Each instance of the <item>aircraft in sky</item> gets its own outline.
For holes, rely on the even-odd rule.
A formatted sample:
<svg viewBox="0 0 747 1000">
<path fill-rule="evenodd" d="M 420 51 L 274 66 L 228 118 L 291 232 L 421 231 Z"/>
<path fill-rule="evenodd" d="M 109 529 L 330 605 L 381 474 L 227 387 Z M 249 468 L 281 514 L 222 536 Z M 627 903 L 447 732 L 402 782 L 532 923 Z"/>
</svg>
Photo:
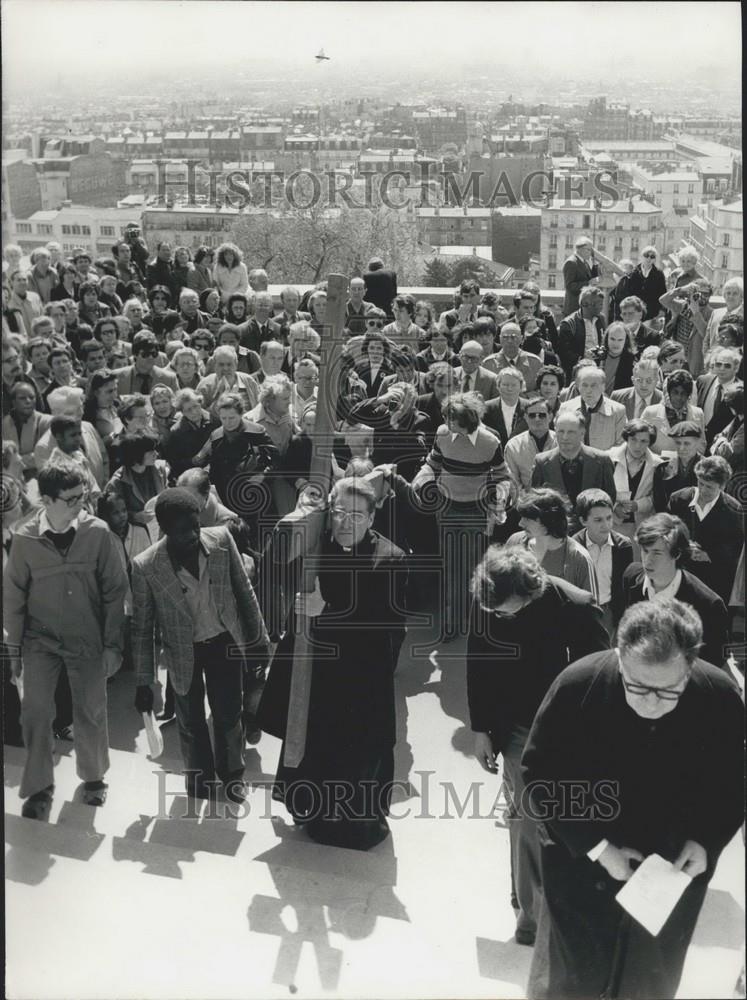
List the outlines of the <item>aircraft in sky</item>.
<svg viewBox="0 0 747 1000">
<path fill-rule="evenodd" d="M 315 57 L 315 58 L 319 64 L 322 61 L 329 61 L 331 57 L 325 55 L 323 47 Z"/>
</svg>

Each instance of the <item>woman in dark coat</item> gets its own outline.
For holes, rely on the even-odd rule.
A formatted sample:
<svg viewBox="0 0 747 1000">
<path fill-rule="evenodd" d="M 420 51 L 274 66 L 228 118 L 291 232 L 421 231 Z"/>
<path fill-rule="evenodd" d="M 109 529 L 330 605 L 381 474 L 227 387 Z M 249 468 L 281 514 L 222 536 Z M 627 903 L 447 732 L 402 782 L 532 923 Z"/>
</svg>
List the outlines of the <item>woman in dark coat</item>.
<svg viewBox="0 0 747 1000">
<path fill-rule="evenodd" d="M 162 438 L 159 449 L 162 456 L 168 463 L 170 470 L 170 482 L 174 483 L 184 471 L 193 467 L 195 457 L 206 443 L 216 424 L 208 412 L 202 408 L 201 397 L 191 389 L 182 389 L 176 394 L 175 405 L 178 415 L 175 422 L 167 434 Z"/>
<path fill-rule="evenodd" d="M 405 553 L 372 530 L 376 498 L 372 487 L 361 479 L 342 479 L 333 488 L 329 516 L 331 532 L 322 543 L 318 580 L 324 610 L 309 620 L 312 667 L 305 746 L 299 767 L 287 767 L 284 741 L 273 797 L 284 802 L 295 820 L 318 842 L 365 850 L 387 837 L 396 725 L 394 673 L 405 632 L 404 607 L 406 580 Z M 286 741 L 295 636 L 302 627 L 298 618 L 279 643 L 259 709 L 259 723 L 264 730 Z"/>
<path fill-rule="evenodd" d="M 194 458 L 194 465 L 201 466 L 209 464 L 210 480 L 215 487 L 221 502 L 239 516 L 245 518 L 251 512 L 255 518 L 263 511 L 255 510 L 257 498 L 251 485 L 260 481 L 273 465 L 277 465 L 279 460 L 277 451 L 261 426 L 243 418 L 244 406 L 241 396 L 235 393 L 228 392 L 219 397 L 216 407 L 221 426 L 213 431 L 199 454 Z"/>
</svg>

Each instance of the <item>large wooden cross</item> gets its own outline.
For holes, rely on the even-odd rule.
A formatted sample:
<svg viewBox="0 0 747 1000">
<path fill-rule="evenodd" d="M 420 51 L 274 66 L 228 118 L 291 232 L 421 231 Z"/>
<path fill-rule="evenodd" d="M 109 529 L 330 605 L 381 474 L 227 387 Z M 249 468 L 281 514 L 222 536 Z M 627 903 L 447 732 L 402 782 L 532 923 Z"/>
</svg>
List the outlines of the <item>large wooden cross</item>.
<svg viewBox="0 0 747 1000">
<path fill-rule="evenodd" d="M 343 369 L 342 363 L 344 318 L 348 287 L 348 277 L 332 273 L 328 278 L 326 321 L 321 334 L 318 395 L 309 482 L 325 500 L 331 487 L 332 473 L 332 455 L 338 398 L 342 389 Z M 305 752 L 313 652 L 309 639 L 310 622 L 307 616 L 290 614 L 290 619 L 300 622 L 295 639 L 283 763 L 288 767 L 299 767 Z M 303 560 L 301 592 L 309 595 L 314 591 L 318 567 L 318 555 L 327 519 L 326 511 L 309 509 L 294 511 L 280 522 L 279 531 L 291 531 L 288 556 Z"/>
</svg>

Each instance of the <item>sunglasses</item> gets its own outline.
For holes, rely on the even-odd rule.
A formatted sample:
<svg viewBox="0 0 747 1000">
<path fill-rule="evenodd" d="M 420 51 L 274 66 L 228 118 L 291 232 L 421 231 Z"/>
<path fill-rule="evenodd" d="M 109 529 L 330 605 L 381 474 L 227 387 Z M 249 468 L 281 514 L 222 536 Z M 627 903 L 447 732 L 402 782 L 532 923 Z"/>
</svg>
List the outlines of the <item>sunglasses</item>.
<svg viewBox="0 0 747 1000">
<path fill-rule="evenodd" d="M 646 258 L 654 259 L 656 258 L 656 254 L 654 253 L 646 253 L 642 255 Z"/>
<path fill-rule="evenodd" d="M 548 419 L 548 414 L 544 412 L 539 413 L 527 413 L 526 418 L 530 420 L 535 419 Z"/>
</svg>

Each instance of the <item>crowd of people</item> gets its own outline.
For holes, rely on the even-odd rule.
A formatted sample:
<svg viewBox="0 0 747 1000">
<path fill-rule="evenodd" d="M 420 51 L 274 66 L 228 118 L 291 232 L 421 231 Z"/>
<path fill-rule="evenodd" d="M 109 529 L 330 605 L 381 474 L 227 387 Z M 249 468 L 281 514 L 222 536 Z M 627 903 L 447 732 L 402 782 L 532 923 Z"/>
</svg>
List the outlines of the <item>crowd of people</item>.
<svg viewBox="0 0 747 1000">
<path fill-rule="evenodd" d="M 410 612 L 435 608 L 440 644 L 466 638 L 466 690 L 477 761 L 493 774 L 501 757 L 508 801 L 517 942 L 535 946 L 532 996 L 602 996 L 613 964 L 625 996 L 673 996 L 697 913 L 720 851 L 739 826 L 741 715 L 729 652 L 743 630 L 744 502 L 743 297 L 742 279 L 728 281 L 719 310 L 689 248 L 667 276 L 648 246 L 638 262 L 609 262 L 583 237 L 566 265 L 565 305 L 547 306 L 534 282 L 503 296 L 464 279 L 447 310 L 397 291 L 396 274 L 377 258 L 349 281 L 339 365 L 327 372 L 326 282 L 305 293 L 285 286 L 275 302 L 263 269 L 248 269 L 234 244 L 192 250 L 161 241 L 152 254 L 133 224 L 108 256 L 95 259 L 81 248 L 66 259 L 56 243 L 33 252 L 25 270 L 17 246 L 4 249 L 2 358 L 5 738 L 27 748 L 20 790 L 25 818 L 42 819 L 52 802 L 54 739 L 72 739 L 86 803 L 104 805 L 108 762 L 107 683 L 119 672 L 134 672 L 136 710 L 150 714 L 156 706 L 159 665 L 167 670 L 158 720 L 177 723 L 188 795 L 244 799 L 244 750 L 266 731 L 283 741 L 274 793 L 311 838 L 323 843 L 366 850 L 387 837 L 396 734 L 394 675 Z M 628 932 L 623 963 L 614 895 L 639 860 L 655 850 L 694 877 L 688 903 L 656 947 Z M 574 778 L 619 778 L 623 809 L 614 823 L 570 822 L 562 810 L 544 825 L 527 815 L 524 792 L 533 782 Z M 322 518 L 312 582 L 303 549 L 290 556 L 294 527 Z M 312 484 L 312 468 L 328 445 L 331 491 L 324 497 Z M 331 441 L 315 436 L 319 391 L 335 417 Z M 611 267 L 620 279 L 610 295 L 599 284 L 600 267 Z M 299 684 L 298 662 L 308 663 L 307 685 Z"/>
</svg>

